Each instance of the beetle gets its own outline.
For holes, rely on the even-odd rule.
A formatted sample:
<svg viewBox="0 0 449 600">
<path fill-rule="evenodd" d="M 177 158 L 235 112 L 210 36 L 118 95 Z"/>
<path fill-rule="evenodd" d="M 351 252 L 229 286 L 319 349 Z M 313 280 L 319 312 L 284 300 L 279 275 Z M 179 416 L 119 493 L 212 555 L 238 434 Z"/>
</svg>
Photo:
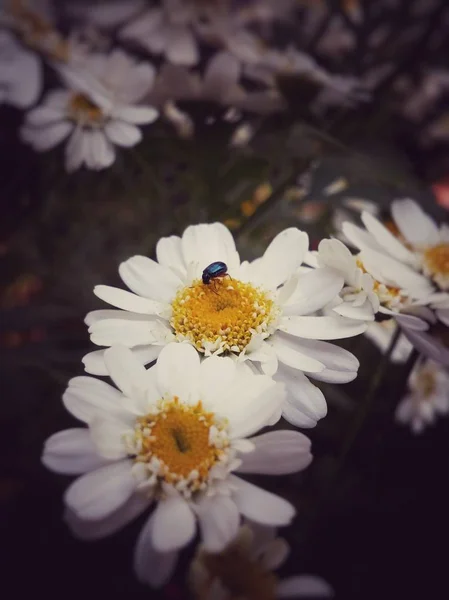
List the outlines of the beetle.
<svg viewBox="0 0 449 600">
<path fill-rule="evenodd" d="M 227 266 L 224 262 L 218 261 L 212 263 L 206 267 L 203 271 L 202 276 L 202 280 L 203 284 L 208 285 L 210 284 L 211 280 L 218 278 L 222 278 L 226 276 L 229 276 L 227 272 Z"/>
</svg>

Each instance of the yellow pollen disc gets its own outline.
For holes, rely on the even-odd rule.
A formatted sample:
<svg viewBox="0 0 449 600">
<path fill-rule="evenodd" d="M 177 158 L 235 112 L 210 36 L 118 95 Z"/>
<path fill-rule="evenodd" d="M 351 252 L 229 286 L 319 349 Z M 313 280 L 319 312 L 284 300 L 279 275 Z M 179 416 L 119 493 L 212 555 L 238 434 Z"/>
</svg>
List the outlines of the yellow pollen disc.
<svg viewBox="0 0 449 600">
<path fill-rule="evenodd" d="M 80 93 L 76 93 L 70 98 L 69 111 L 71 115 L 75 120 L 87 123 L 98 123 L 102 120 L 103 114 L 100 108 L 96 105 L 86 96 Z"/>
<path fill-rule="evenodd" d="M 275 309 L 274 302 L 262 291 L 247 283 L 228 278 L 216 279 L 206 285 L 200 280 L 195 281 L 191 287 L 185 288 L 178 293 L 172 304 L 172 312 L 171 325 L 178 337 L 189 339 L 199 351 L 204 351 L 211 344 L 217 349 L 239 353 L 244 350 L 251 340 L 252 332 L 266 333 L 275 316 Z"/>
<path fill-rule="evenodd" d="M 449 244 L 445 243 L 442 243 L 426 250 L 424 254 L 424 259 L 425 265 L 432 276 L 436 276 L 449 277 Z"/>
<path fill-rule="evenodd" d="M 182 405 L 175 396 L 174 400 L 162 402 L 162 410 L 156 415 L 148 415 L 138 420 L 137 434 L 141 441 L 141 451 L 135 459 L 139 462 L 148 462 L 155 458 L 163 465 L 159 475 L 168 483 L 175 483 L 189 477 L 192 471 L 196 472 L 190 488 L 193 492 L 199 485 L 207 479 L 210 470 L 221 458 L 227 443 L 215 445 L 210 438 L 210 431 L 212 426 L 219 429 L 213 414 L 205 412 L 200 402 L 193 406 Z"/>
<path fill-rule="evenodd" d="M 214 579 L 218 578 L 229 593 L 232 599 L 261 600 L 275 600 L 277 578 L 273 573 L 265 570 L 261 564 L 251 559 L 249 555 L 236 544 L 233 544 L 220 553 L 214 554 L 205 553 L 202 558 L 211 579 L 206 583 L 205 588 L 210 587 Z"/>
<path fill-rule="evenodd" d="M 400 304 L 407 302 L 408 298 L 402 292 L 401 288 L 396 287 L 387 285 L 382 283 L 378 281 L 370 274 L 373 278 L 373 290 L 378 296 L 381 304 L 389 304 L 392 300 L 395 305 Z M 368 273 L 361 260 L 357 258 L 356 264 L 364 273 Z"/>
</svg>

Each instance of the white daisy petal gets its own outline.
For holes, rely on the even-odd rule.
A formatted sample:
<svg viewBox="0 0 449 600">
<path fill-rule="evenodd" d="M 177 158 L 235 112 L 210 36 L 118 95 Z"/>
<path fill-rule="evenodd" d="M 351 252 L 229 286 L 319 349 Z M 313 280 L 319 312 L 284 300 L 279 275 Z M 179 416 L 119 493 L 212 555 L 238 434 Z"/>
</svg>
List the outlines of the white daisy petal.
<svg viewBox="0 0 449 600">
<path fill-rule="evenodd" d="M 177 290 L 181 283 L 178 277 L 171 270 L 164 267 L 149 258 L 142 256 L 135 256 L 120 264 L 119 269 L 120 275 L 125 284 L 135 293 L 141 296 L 165 303 L 169 303 L 174 299 Z"/>
<path fill-rule="evenodd" d="M 260 488 L 235 476 L 231 475 L 230 479 L 235 487 L 232 496 L 242 514 L 246 517 L 258 523 L 275 526 L 285 526 L 290 524 L 295 514 L 295 510 L 293 506 L 284 499 Z"/>
<path fill-rule="evenodd" d="M 427 331 L 429 328 L 429 324 L 425 321 L 419 318 L 412 315 L 403 313 L 393 315 L 396 320 L 402 327 L 415 330 L 416 331 Z"/>
<path fill-rule="evenodd" d="M 160 314 L 164 307 L 162 304 L 137 295 L 118 288 L 104 285 L 98 285 L 94 287 L 94 294 L 101 299 L 110 304 L 124 310 L 144 314 Z"/>
<path fill-rule="evenodd" d="M 81 167 L 84 161 L 85 155 L 85 138 L 81 128 L 77 127 L 72 133 L 67 143 L 65 150 L 65 165 L 67 172 L 72 173 Z"/>
<path fill-rule="evenodd" d="M 82 360 L 86 372 L 96 375 L 105 376 L 109 376 L 104 360 L 105 349 L 91 352 L 84 356 Z M 156 360 L 163 346 L 149 346 L 135 347 L 131 349 L 132 354 L 137 358 L 138 362 L 144 365 L 148 364 Z"/>
<path fill-rule="evenodd" d="M 45 443 L 42 457 L 42 461 L 45 466 L 53 471 L 70 475 L 80 474 L 94 470 L 107 464 L 106 460 L 99 456 L 93 443 L 88 429 L 80 428 L 75 428 L 58 432 L 47 439 Z"/>
<path fill-rule="evenodd" d="M 186 265 L 193 263 L 198 265 L 200 275 L 203 269 L 213 262 L 220 261 L 225 262 L 231 274 L 240 264 L 239 256 L 235 248 L 235 243 L 231 233 L 222 223 L 213 223 L 189 226 L 183 233 L 181 242 L 183 255 Z"/>
<path fill-rule="evenodd" d="M 139 128 L 135 125 L 118 120 L 110 120 L 105 126 L 105 133 L 111 142 L 119 146 L 126 147 L 131 147 L 140 142 L 142 138 L 142 134 Z"/>
<path fill-rule="evenodd" d="M 191 401 L 195 403 L 198 401 L 198 391 L 200 367 L 200 359 L 197 352 L 190 344 L 184 343 L 173 343 L 164 347 L 159 356 L 157 364 L 157 386 L 162 396 L 168 395 L 175 396 L 185 401 Z"/>
<path fill-rule="evenodd" d="M 123 106 L 115 109 L 114 115 L 121 120 L 136 125 L 140 125 L 153 123 L 158 118 L 159 114 L 158 110 L 151 106 Z"/>
<path fill-rule="evenodd" d="M 165 267 L 174 269 L 175 271 L 179 269 L 185 273 L 186 266 L 184 261 L 184 257 L 182 251 L 182 245 L 181 238 L 177 236 L 172 236 L 168 237 L 164 237 L 159 240 L 156 246 L 156 254 L 158 263 Z"/>
<path fill-rule="evenodd" d="M 110 417 L 95 417 L 90 424 L 91 438 L 95 445 L 99 454 L 103 457 L 112 460 L 118 460 L 124 458 L 128 455 L 128 451 L 123 441 L 123 437 L 127 434 L 133 434 L 133 427 L 121 420 Z"/>
<path fill-rule="evenodd" d="M 154 519 L 152 531 L 152 544 L 156 551 L 161 552 L 167 552 L 176 550 L 187 545 L 195 535 L 196 527 L 196 523 L 194 515 L 187 502 L 181 496 L 173 495 L 159 501 L 154 513 Z M 176 527 L 172 526 L 176 523 Z"/>
<path fill-rule="evenodd" d="M 148 317 L 146 321 L 143 315 L 140 321 L 132 321 L 127 318 L 121 319 L 106 319 L 93 323 L 89 328 L 90 338 L 93 343 L 102 346 L 110 346 L 116 344 L 120 344 L 129 348 L 155 343 L 157 340 L 153 332 L 153 328 L 157 326 L 157 322 Z"/>
<path fill-rule="evenodd" d="M 67 388 L 63 396 L 63 401 L 64 405 L 69 412 L 78 419 L 88 424 L 91 423 L 92 419 L 99 414 L 120 416 L 125 417 L 126 412 L 123 406 L 122 395 L 119 391 L 107 383 L 92 377 L 80 376 L 71 379 Z"/>
<path fill-rule="evenodd" d="M 95 157 L 96 165 L 95 169 L 99 170 L 107 168 L 113 164 L 115 160 L 115 151 L 113 146 L 106 137 L 103 131 L 93 131 L 91 139 L 92 148 L 92 152 Z"/>
<path fill-rule="evenodd" d="M 351 303 L 347 302 L 344 302 L 333 308 L 332 310 L 341 316 L 352 319 L 364 321 L 374 321 L 374 314 L 373 307 L 370 301 L 366 300 L 363 304 L 359 306 L 355 306 Z"/>
<path fill-rule="evenodd" d="M 64 140 L 69 135 L 73 128 L 73 124 L 68 121 L 62 121 L 40 128 L 35 128 L 27 127 L 25 135 L 25 140 L 31 144 L 35 150 L 39 152 L 48 150 L 54 147 Z"/>
<path fill-rule="evenodd" d="M 278 569 L 285 561 L 290 553 L 290 549 L 286 541 L 281 538 L 276 538 L 266 544 L 261 557 L 260 556 L 260 561 L 264 569 L 272 571 Z"/>
<path fill-rule="evenodd" d="M 94 521 L 92 520 L 87 521 L 78 517 L 70 510 L 66 509 L 64 519 L 74 536 L 80 539 L 87 541 L 101 539 L 117 532 L 144 512 L 151 505 L 151 499 L 141 494 L 136 494 L 132 495 L 121 507 L 103 519 Z"/>
<path fill-rule="evenodd" d="M 240 525 L 240 514 L 236 505 L 229 496 L 221 495 L 216 495 L 212 497 L 205 497 L 198 506 L 197 511 L 201 533 L 202 543 L 206 551 L 211 552 L 219 552 L 225 548 L 236 536 Z"/>
<path fill-rule="evenodd" d="M 250 439 L 255 446 L 255 450 L 240 456 L 242 462 L 235 472 L 250 473 L 257 473 L 271 475 L 279 475 L 296 472 L 305 469 L 313 459 L 310 450 L 311 444 L 309 439 L 301 433 L 293 431 L 272 431 Z"/>
<path fill-rule="evenodd" d="M 138 362 L 136 358 L 129 349 L 123 346 L 113 346 L 105 351 L 104 357 L 106 366 L 111 379 L 129 400 L 143 392 L 148 392 L 150 385 L 150 379 L 144 366 Z"/>
<path fill-rule="evenodd" d="M 367 325 L 350 319 L 346 319 L 342 317 L 302 316 L 287 316 L 280 319 L 279 330 L 292 335 L 308 339 L 318 339 L 322 340 L 341 339 L 355 336 L 363 333 L 366 329 Z"/>
<path fill-rule="evenodd" d="M 385 227 L 372 215 L 367 212 L 363 212 L 361 218 L 367 230 L 373 235 L 380 246 L 390 254 L 406 264 L 414 265 L 416 261 L 415 255 L 409 250 Z"/>
<path fill-rule="evenodd" d="M 336 270 L 324 267 L 314 270 L 299 277 L 297 287 L 288 300 L 288 303 L 283 308 L 283 315 L 307 315 L 321 309 L 338 295 L 344 284 L 344 279 Z"/>
<path fill-rule="evenodd" d="M 326 368 L 333 369 L 340 371 L 357 371 L 360 365 L 357 357 L 350 352 L 326 341 L 291 338 L 300 351 L 321 362 Z"/>
<path fill-rule="evenodd" d="M 197 43 L 193 33 L 186 27 L 182 25 L 177 26 L 173 25 L 170 29 L 166 52 L 169 61 L 175 64 L 190 66 L 197 64 L 199 57 Z"/>
<path fill-rule="evenodd" d="M 152 542 L 155 516 L 153 513 L 140 532 L 134 552 L 134 569 L 138 579 L 141 583 L 149 585 L 154 588 L 160 588 L 169 580 L 176 566 L 178 554 L 178 551 L 162 552 L 157 552 L 153 546 Z"/>
<path fill-rule="evenodd" d="M 410 243 L 416 246 L 436 245 L 439 241 L 439 235 L 438 228 L 434 221 L 426 214 L 416 202 L 410 199 L 394 200 L 391 209 L 392 215 L 397 226 L 401 233 L 406 239 Z"/>
<path fill-rule="evenodd" d="M 90 326 L 100 321 L 108 319 L 117 319 L 142 322 L 143 321 L 151 321 L 154 319 L 147 319 L 147 317 L 141 315 L 143 314 L 128 312 L 123 310 L 115 309 L 102 309 L 98 310 L 90 311 L 86 316 L 84 320 L 86 325 Z"/>
<path fill-rule="evenodd" d="M 292 576 L 278 582 L 276 588 L 276 596 L 279 598 L 296 598 L 300 597 L 313 598 L 329 598 L 334 596 L 331 586 L 321 578 L 311 575 L 301 575 L 297 576 Z"/>
<path fill-rule="evenodd" d="M 202 361 L 199 372 L 200 388 L 200 396 L 207 407 L 211 410 L 219 409 L 223 394 L 226 394 L 226 387 L 229 386 L 236 376 L 236 363 L 231 358 L 225 357 L 219 357 L 213 356 Z"/>
<path fill-rule="evenodd" d="M 319 419 L 324 418 L 327 413 L 327 406 L 324 395 L 320 389 L 312 384 L 302 372 L 292 368 L 282 365 L 275 378 L 284 382 L 287 389 L 287 398 L 283 405 L 282 410 L 283 417 L 292 424 L 299 427 L 314 427 Z"/>
<path fill-rule="evenodd" d="M 309 240 L 307 234 L 295 228 L 288 228 L 277 235 L 270 244 L 258 263 L 254 273 L 251 277 L 251 281 L 256 284 L 264 286 L 267 289 L 275 289 L 280 285 L 289 279 L 302 263 L 308 249 Z"/>
<path fill-rule="evenodd" d="M 279 361 L 282 363 L 297 369 L 312 372 L 321 372 L 324 368 L 323 363 L 307 355 L 297 343 L 295 338 L 277 333 L 270 338 L 270 342 L 276 352 Z"/>
<path fill-rule="evenodd" d="M 405 328 L 402 328 L 402 332 L 415 348 L 421 352 L 425 356 L 443 365 L 449 366 L 449 352 L 445 346 L 435 338 L 424 332 Z"/>
<path fill-rule="evenodd" d="M 64 498 L 66 504 L 79 518 L 87 520 L 99 520 L 105 518 L 125 504 L 135 490 L 136 482 L 131 472 L 132 461 L 124 460 L 106 466 L 82 476 L 73 482 L 66 491 Z"/>
</svg>

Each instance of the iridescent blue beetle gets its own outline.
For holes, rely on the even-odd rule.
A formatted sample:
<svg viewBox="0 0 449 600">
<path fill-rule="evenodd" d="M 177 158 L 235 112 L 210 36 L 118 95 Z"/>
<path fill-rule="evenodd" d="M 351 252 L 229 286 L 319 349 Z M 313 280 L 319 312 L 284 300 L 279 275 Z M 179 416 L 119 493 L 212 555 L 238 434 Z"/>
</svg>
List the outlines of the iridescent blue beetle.
<svg viewBox="0 0 449 600">
<path fill-rule="evenodd" d="M 224 262 L 218 261 L 212 263 L 206 267 L 203 271 L 202 276 L 202 282 L 206 285 L 210 284 L 211 280 L 218 278 L 222 278 L 228 275 L 227 270 L 227 266 Z"/>
</svg>

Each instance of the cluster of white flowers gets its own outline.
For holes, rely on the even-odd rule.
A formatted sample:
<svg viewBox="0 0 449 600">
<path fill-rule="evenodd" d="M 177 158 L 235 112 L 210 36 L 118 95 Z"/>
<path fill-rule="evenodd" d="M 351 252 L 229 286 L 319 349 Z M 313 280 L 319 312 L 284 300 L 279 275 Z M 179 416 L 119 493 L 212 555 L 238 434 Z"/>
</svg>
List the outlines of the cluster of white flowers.
<svg viewBox="0 0 449 600">
<path fill-rule="evenodd" d="M 295 9 L 295 1 L 276 2 L 276 10 L 270 1 L 260 0 L 245 3 L 168 0 L 149 2 L 142 0 L 115 0 L 93 4 L 89 2 L 57 3 L 50 0 L 6 0 L 0 12 L 0 102 L 31 110 L 26 114 L 21 134 L 23 140 L 40 153 L 65 142 L 65 163 L 67 171 L 74 171 L 84 165 L 87 169 L 99 170 L 109 167 L 115 161 L 116 147 L 132 147 L 142 139 L 141 126 L 153 123 L 161 113 L 184 137 L 193 134 L 192 118 L 175 104 L 183 100 L 210 101 L 227 109 L 222 119 L 237 123 L 230 143 L 243 144 L 251 137 L 252 128 L 240 118 L 246 112 L 265 114 L 285 108 L 285 102 L 278 88 L 278 77 L 284 74 L 303 76 L 314 80 L 320 89 L 312 108 L 318 111 L 331 104 L 348 104 L 366 97 L 356 80 L 329 74 L 310 57 L 291 46 L 281 51 L 272 44 L 273 22 L 287 19 Z M 61 25 L 72 28 L 70 34 L 63 35 Z M 245 80 L 252 81 L 250 90 L 242 84 Z M 207 122 L 213 122 L 217 117 L 205 115 Z M 46 71 L 53 71 L 46 82 Z M 59 80 L 59 88 L 52 87 Z"/>
</svg>

